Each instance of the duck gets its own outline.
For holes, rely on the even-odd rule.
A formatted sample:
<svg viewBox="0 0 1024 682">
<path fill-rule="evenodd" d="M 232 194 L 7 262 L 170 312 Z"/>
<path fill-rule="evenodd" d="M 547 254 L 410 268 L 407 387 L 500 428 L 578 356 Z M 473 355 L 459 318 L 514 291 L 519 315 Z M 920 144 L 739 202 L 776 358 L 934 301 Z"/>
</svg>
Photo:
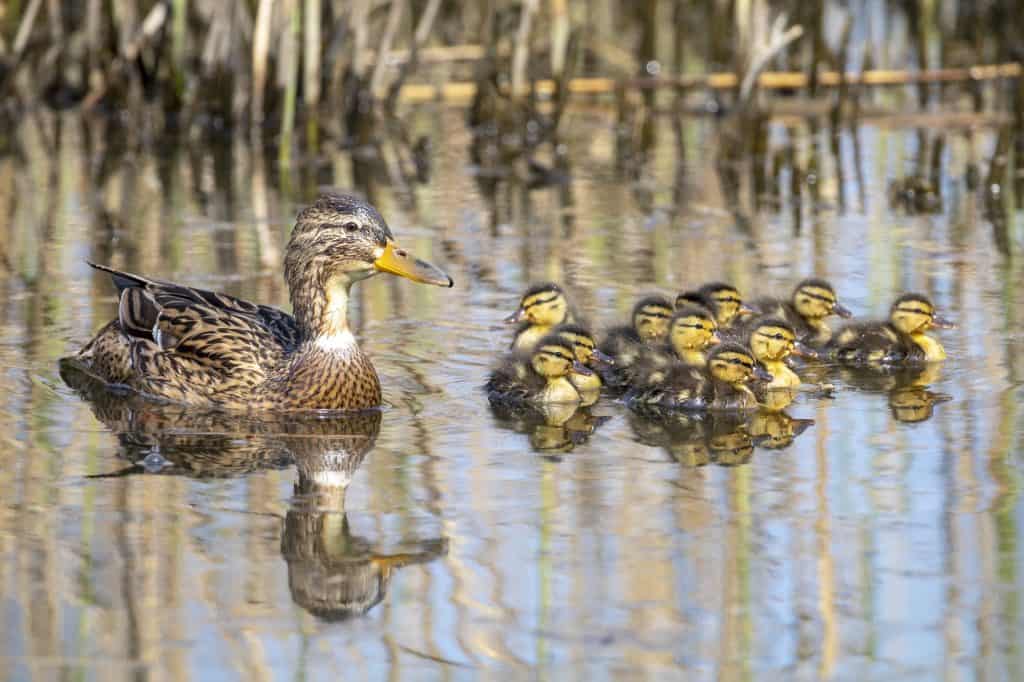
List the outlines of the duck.
<svg viewBox="0 0 1024 682">
<path fill-rule="evenodd" d="M 826 321 L 829 316 L 836 315 L 842 318 L 852 318 L 851 311 L 839 303 L 835 290 L 828 281 L 818 278 L 808 278 L 797 284 L 788 301 L 772 298 L 763 298 L 754 301 L 753 306 L 763 315 L 788 322 L 794 329 L 802 342 L 814 348 L 820 348 L 828 344 L 832 337 L 832 332 Z M 749 332 L 749 326 L 745 331 Z"/>
<path fill-rule="evenodd" d="M 93 375 L 108 384 L 167 402 L 242 411 L 315 409 L 358 410 L 381 406 L 381 383 L 368 356 L 361 350 L 348 325 L 348 300 L 351 287 L 357 282 L 385 272 L 429 285 L 453 287 L 452 277 L 397 245 L 387 222 L 375 208 L 355 195 L 325 194 L 298 214 L 285 252 L 284 275 L 289 291 L 293 313 L 223 294 L 125 272 L 92 262 L 88 265 L 110 276 L 119 293 L 118 317 L 105 325 L 81 350 L 61 361 Z"/>
<path fill-rule="evenodd" d="M 577 324 L 565 323 L 555 327 L 552 333 L 572 344 L 576 360 L 585 367 L 593 371 L 589 374 L 583 374 L 574 371 L 570 373 L 569 379 L 581 394 L 587 394 L 595 396 L 602 386 L 602 380 L 597 370 L 602 367 L 611 366 L 615 361 L 596 347 L 596 343 L 592 334 L 587 328 Z"/>
<path fill-rule="evenodd" d="M 558 325 L 565 323 L 572 323 L 576 321 L 576 315 L 563 289 L 555 282 L 546 282 L 532 286 L 522 295 L 518 309 L 503 320 L 508 324 L 519 324 L 515 332 L 511 346 L 512 351 L 527 352 L 532 350 L 536 343 Z"/>
<path fill-rule="evenodd" d="M 576 351 L 572 342 L 552 333 L 542 338 L 530 353 L 512 353 L 492 372 L 484 387 L 491 404 L 506 407 L 542 406 L 548 404 L 578 404 L 584 399 L 569 377 L 573 373 L 589 375 L 592 371 L 576 359 Z"/>
<path fill-rule="evenodd" d="M 678 363 L 664 372 L 660 380 L 627 394 L 626 401 L 632 408 L 663 410 L 739 410 L 756 409 L 759 405 L 757 397 L 748 385 L 753 381 L 770 382 L 774 378 L 759 365 L 750 350 L 737 343 L 726 342 L 718 345 L 709 352 L 705 368 L 699 369 Z"/>
<path fill-rule="evenodd" d="M 872 321 L 850 324 L 839 331 L 830 346 L 830 354 L 841 363 L 847 365 L 876 366 L 910 365 L 939 362 L 947 358 L 946 352 L 940 342 L 927 333 L 932 330 L 954 328 L 954 323 L 938 315 L 935 306 L 927 296 L 919 293 L 905 293 L 897 298 L 891 306 L 888 321 Z"/>
<path fill-rule="evenodd" d="M 778 318 L 760 318 L 753 326 L 748 339 L 749 348 L 756 359 L 773 377 L 771 381 L 763 385 L 765 389 L 798 388 L 802 382 L 801 377 L 786 362 L 791 355 L 816 358 L 817 352 L 803 344 L 797 337 L 795 329 L 787 322 Z"/>
<path fill-rule="evenodd" d="M 669 322 L 669 328 L 666 341 L 660 346 L 643 350 L 633 368 L 629 371 L 628 382 L 634 388 L 649 385 L 670 366 L 677 363 L 700 370 L 706 366 L 706 350 L 721 341 L 715 316 L 706 308 L 692 304 L 678 308 Z"/>
<path fill-rule="evenodd" d="M 729 329 L 736 323 L 746 317 L 758 312 L 743 302 L 743 298 L 736 286 L 723 282 L 712 282 L 702 285 L 699 289 L 681 292 L 676 298 L 675 305 L 677 309 L 689 305 L 698 305 L 706 308 L 714 314 L 719 327 L 724 331 Z"/>
<path fill-rule="evenodd" d="M 615 388 L 625 388 L 630 380 L 631 370 L 646 348 L 655 347 L 666 339 L 669 323 L 674 313 L 673 304 L 666 297 L 659 295 L 651 295 L 643 298 L 635 304 L 631 316 L 631 324 L 614 327 L 609 330 L 599 346 L 600 350 L 614 362 L 614 366 L 605 370 L 603 380 L 609 386 Z"/>
</svg>

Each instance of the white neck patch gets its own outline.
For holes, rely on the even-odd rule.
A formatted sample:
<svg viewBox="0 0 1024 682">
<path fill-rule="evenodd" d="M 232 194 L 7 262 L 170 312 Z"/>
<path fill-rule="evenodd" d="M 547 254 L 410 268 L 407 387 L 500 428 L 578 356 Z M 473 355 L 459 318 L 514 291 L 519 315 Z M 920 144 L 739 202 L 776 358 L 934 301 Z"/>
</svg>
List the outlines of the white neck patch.
<svg viewBox="0 0 1024 682">
<path fill-rule="evenodd" d="M 317 348 L 324 351 L 346 354 L 352 352 L 357 346 L 355 338 L 348 328 L 344 330 L 330 335 L 320 336 L 315 339 L 314 343 Z"/>
</svg>

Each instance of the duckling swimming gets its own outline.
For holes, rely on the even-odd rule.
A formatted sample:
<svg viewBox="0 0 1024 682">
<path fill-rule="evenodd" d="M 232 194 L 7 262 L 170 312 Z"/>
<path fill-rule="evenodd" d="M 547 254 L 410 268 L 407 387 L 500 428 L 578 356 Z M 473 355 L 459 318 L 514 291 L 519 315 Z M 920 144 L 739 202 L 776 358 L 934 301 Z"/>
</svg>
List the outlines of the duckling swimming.
<svg viewBox="0 0 1024 682">
<path fill-rule="evenodd" d="M 519 323 L 511 347 L 515 351 L 530 351 L 539 340 L 551 331 L 553 327 L 568 322 L 575 322 L 575 315 L 564 292 L 558 284 L 548 282 L 530 287 L 523 295 L 518 310 L 505 319 L 505 323 Z"/>
<path fill-rule="evenodd" d="M 631 317 L 631 324 L 612 328 L 599 346 L 600 350 L 614 361 L 614 367 L 605 372 L 604 380 L 610 387 L 621 388 L 629 381 L 631 369 L 640 357 L 643 350 L 654 346 L 666 338 L 669 323 L 674 313 L 673 304 L 665 296 L 653 295 L 641 299 L 634 307 Z"/>
<path fill-rule="evenodd" d="M 888 320 L 852 324 L 840 330 L 830 345 L 830 353 L 842 363 L 852 365 L 885 365 L 916 364 L 941 361 L 947 357 L 943 345 L 926 333 L 934 328 L 954 328 L 953 323 L 937 315 L 934 306 L 928 297 L 915 293 L 907 293 L 896 299 L 891 308 Z"/>
<path fill-rule="evenodd" d="M 706 352 L 708 348 L 721 342 L 715 317 L 707 308 L 694 305 L 686 305 L 676 310 L 670 321 L 667 342 L 657 347 L 642 350 L 638 359 L 628 373 L 628 383 L 635 388 L 645 387 L 658 382 L 668 368 L 677 363 L 700 370 L 706 366 Z"/>
<path fill-rule="evenodd" d="M 398 247 L 384 218 L 371 205 L 350 195 L 325 195 L 298 214 L 285 255 L 284 269 L 294 314 L 227 295 L 148 278 L 93 264 L 94 268 L 109 273 L 120 294 L 119 314 L 74 356 L 62 359 L 62 363 L 87 372 L 108 384 L 126 386 L 143 395 L 181 404 L 237 410 L 335 409 L 351 410 L 375 407 L 381 404 L 381 388 L 375 369 L 350 332 L 346 318 L 351 285 L 383 271 L 423 283 L 451 288 L 453 280 L 440 270 Z"/>
<path fill-rule="evenodd" d="M 755 358 L 774 378 L 763 387 L 767 389 L 786 388 L 795 388 L 801 385 L 801 377 L 785 362 L 792 354 L 808 357 L 817 357 L 817 353 L 800 342 L 792 325 L 778 318 L 761 318 L 755 322 L 749 338 L 749 346 Z"/>
<path fill-rule="evenodd" d="M 633 392 L 626 398 L 632 407 L 653 407 L 661 410 L 692 409 L 730 410 L 751 409 L 758 407 L 758 400 L 748 384 L 754 380 L 770 382 L 773 377 L 758 365 L 752 353 L 741 345 L 733 343 L 722 343 L 709 352 L 705 370 L 701 370 L 678 363 L 665 373 L 661 381 Z"/>
<path fill-rule="evenodd" d="M 754 309 L 744 303 L 738 288 L 723 282 L 713 282 L 704 285 L 694 291 L 684 291 L 677 296 L 675 303 L 677 309 L 687 305 L 697 305 L 705 307 L 713 313 L 720 329 L 727 330 L 744 317 L 757 313 Z"/>
<path fill-rule="evenodd" d="M 539 341 L 529 355 L 512 354 L 493 372 L 484 387 L 491 403 L 512 406 L 543 405 L 550 403 L 581 403 L 582 397 L 570 378 L 571 373 L 589 375 L 592 371 L 576 360 L 574 344 L 552 333 Z"/>
<path fill-rule="evenodd" d="M 828 343 L 832 337 L 832 332 L 825 320 L 834 314 L 846 319 L 852 316 L 851 312 L 838 302 L 836 293 L 831 284 L 823 279 L 810 278 L 802 281 L 795 288 L 789 301 L 769 298 L 759 299 L 754 302 L 754 307 L 760 310 L 762 314 L 775 318 L 779 318 L 791 324 L 800 340 L 813 347 L 821 347 Z"/>
<path fill-rule="evenodd" d="M 575 324 L 561 324 L 554 329 L 552 333 L 572 344 L 576 360 L 584 366 L 594 371 L 590 374 L 583 374 L 576 372 L 572 372 L 569 377 L 574 386 L 584 395 L 592 395 L 595 400 L 602 385 L 601 377 L 596 370 L 600 367 L 605 367 L 615 364 L 613 360 L 597 348 L 593 336 L 585 327 Z"/>
</svg>

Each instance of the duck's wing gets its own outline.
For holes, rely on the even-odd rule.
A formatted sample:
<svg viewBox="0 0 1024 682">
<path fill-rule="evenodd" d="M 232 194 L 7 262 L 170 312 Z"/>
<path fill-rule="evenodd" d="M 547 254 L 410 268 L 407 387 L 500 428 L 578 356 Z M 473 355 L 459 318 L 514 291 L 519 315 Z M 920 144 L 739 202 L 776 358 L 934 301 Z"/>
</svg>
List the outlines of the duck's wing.
<svg viewBox="0 0 1024 682">
<path fill-rule="evenodd" d="M 831 353 L 835 358 L 844 363 L 858 365 L 881 365 L 900 361 L 907 357 L 909 351 L 906 343 L 899 333 L 889 325 L 881 322 L 867 322 L 847 325 L 837 333 L 831 343 Z"/>
<path fill-rule="evenodd" d="M 282 311 L 223 294 L 148 278 L 89 262 L 92 267 L 109 274 L 120 292 L 118 322 L 122 332 L 132 338 L 132 362 L 135 369 L 154 378 L 187 375 L 191 372 L 215 370 L 222 373 L 245 373 L 250 380 L 260 380 L 298 344 L 298 331 L 293 318 Z"/>
<path fill-rule="evenodd" d="M 529 403 L 531 397 L 543 388 L 543 381 L 532 372 L 529 366 L 528 356 L 520 354 L 509 354 L 490 375 L 484 387 L 490 403 L 515 407 L 523 406 Z"/>
</svg>

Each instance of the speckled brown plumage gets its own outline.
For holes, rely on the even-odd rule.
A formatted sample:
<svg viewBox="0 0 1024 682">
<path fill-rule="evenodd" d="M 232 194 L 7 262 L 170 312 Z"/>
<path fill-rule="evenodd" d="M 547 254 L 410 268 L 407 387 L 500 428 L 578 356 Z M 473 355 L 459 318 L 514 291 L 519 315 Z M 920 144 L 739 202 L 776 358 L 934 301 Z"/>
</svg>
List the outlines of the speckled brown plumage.
<svg viewBox="0 0 1024 682">
<path fill-rule="evenodd" d="M 108 383 L 126 386 L 144 395 L 183 404 L 245 410 L 336 409 L 351 410 L 379 406 L 382 392 L 376 371 L 347 328 L 348 291 L 352 284 L 382 271 L 441 286 L 452 286 L 450 277 L 397 247 L 386 223 L 373 207 L 352 196 L 325 195 L 299 214 L 286 251 L 285 272 L 294 315 L 226 295 L 144 277 L 93 264 L 96 269 L 109 273 L 120 294 L 118 319 L 106 324 L 78 354 L 67 360 Z"/>
</svg>

